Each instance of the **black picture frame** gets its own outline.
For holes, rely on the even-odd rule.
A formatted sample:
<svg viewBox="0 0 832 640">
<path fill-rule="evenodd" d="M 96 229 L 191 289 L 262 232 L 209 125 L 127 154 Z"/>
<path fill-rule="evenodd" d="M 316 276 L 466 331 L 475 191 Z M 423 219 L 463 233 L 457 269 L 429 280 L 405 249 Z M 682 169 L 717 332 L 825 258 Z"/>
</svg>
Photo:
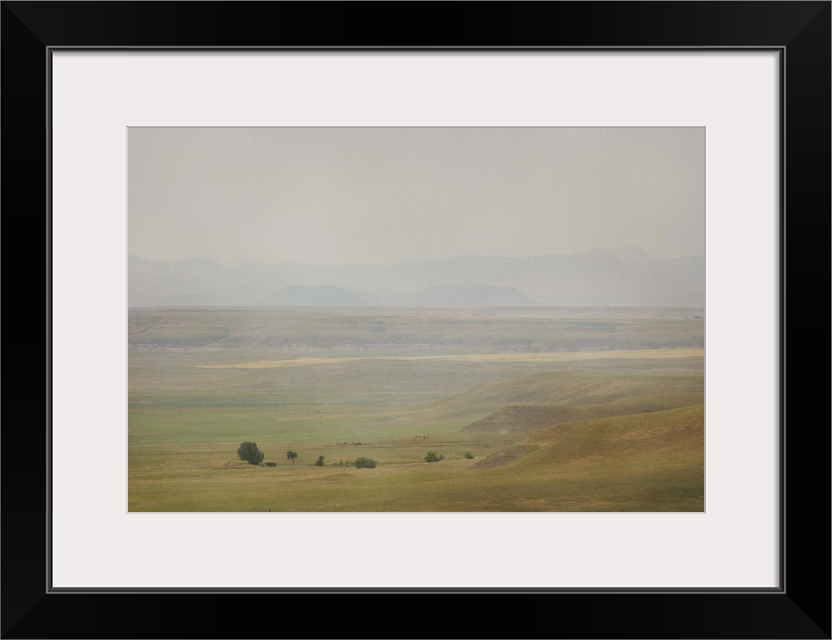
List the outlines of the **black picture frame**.
<svg viewBox="0 0 832 640">
<path fill-rule="evenodd" d="M 2 2 L 2 293 L 3 379 L 2 480 L 2 638 L 452 637 L 697 638 L 830 638 L 830 431 L 829 427 L 830 225 L 830 2 L 750 2 L 346 3 L 238 2 Z M 701 50 L 767 49 L 779 52 L 781 76 L 781 233 L 780 264 L 781 582 L 777 589 L 573 590 L 317 590 L 272 592 L 211 589 L 176 592 L 55 592 L 49 585 L 50 356 L 50 183 L 49 112 L 50 51 L 68 47 L 95 49 L 149 48 L 207 50 L 215 48 L 518 49 L 529 48 L 647 50 L 686 48 Z M 317 614 L 310 618 L 300 605 L 309 605 Z"/>
</svg>

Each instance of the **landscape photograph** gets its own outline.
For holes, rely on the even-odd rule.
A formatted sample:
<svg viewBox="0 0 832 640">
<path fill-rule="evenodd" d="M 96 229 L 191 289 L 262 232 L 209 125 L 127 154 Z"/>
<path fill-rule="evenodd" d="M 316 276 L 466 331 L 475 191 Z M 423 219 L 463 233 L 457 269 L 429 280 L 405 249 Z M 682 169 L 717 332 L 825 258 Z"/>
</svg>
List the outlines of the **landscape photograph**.
<svg viewBox="0 0 832 640">
<path fill-rule="evenodd" d="M 705 511 L 705 129 L 701 127 L 229 127 L 132 127 L 128 129 L 127 510 L 131 512 L 701 512 Z"/>
</svg>

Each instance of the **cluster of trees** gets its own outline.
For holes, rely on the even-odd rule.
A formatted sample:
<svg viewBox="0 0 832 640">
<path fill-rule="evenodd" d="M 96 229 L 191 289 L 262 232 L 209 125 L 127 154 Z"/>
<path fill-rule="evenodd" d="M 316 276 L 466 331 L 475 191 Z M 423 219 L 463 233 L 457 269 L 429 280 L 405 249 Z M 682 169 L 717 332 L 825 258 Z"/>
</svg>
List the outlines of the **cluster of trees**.
<svg viewBox="0 0 832 640">
<path fill-rule="evenodd" d="M 264 458 L 264 453 L 260 451 L 256 443 L 247 441 L 242 443 L 238 449 L 238 455 L 240 459 L 254 465 L 258 465 L 262 463 Z M 354 464 L 356 468 L 376 468 L 376 462 L 370 458 L 362 456 L 356 459 Z M 429 450 L 424 458 L 425 462 L 435 462 L 443 460 L 445 456 Z M 288 450 L 286 454 L 287 459 L 292 461 L 293 466 L 295 460 L 298 456 L 296 451 Z M 320 455 L 313 465 L 320 467 L 324 466 L 324 456 Z M 463 456 L 467 459 L 473 459 L 474 455 L 467 451 Z M 343 461 L 339 461 L 340 467 Z"/>
<path fill-rule="evenodd" d="M 259 465 L 263 462 L 264 454 L 254 442 L 248 441 L 241 443 L 237 453 L 240 459 L 254 465 Z M 355 460 L 355 466 L 359 468 L 375 468 L 376 462 L 366 457 L 360 457 Z M 291 461 L 293 465 L 298 456 L 297 451 L 289 450 L 286 454 L 287 459 Z M 321 454 L 313 464 L 323 468 L 325 457 Z M 275 466 L 275 463 L 267 463 L 271 466 Z"/>
</svg>

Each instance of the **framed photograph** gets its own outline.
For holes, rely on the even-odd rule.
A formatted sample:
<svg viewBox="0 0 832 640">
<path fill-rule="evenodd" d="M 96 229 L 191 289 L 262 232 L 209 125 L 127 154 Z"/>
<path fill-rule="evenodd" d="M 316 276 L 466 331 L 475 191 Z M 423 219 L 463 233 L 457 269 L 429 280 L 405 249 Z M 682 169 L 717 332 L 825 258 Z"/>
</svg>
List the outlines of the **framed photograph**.
<svg viewBox="0 0 832 640">
<path fill-rule="evenodd" d="M 28 408 L 8 414 L 3 434 L 3 637 L 348 637 L 411 636 L 732 637 L 830 637 L 829 506 L 828 375 L 818 374 L 817 353 L 829 354 L 830 2 L 437 4 L 151 3 L 2 3 L 6 407 Z M 268 614 L 302 598 L 329 614 L 320 621 Z M 564 613 L 550 629 L 518 614 L 531 603 Z M 405 627 L 390 630 L 370 613 L 381 598 Z M 443 605 L 434 619 L 414 620 L 418 598 Z M 504 616 L 483 615 L 485 599 L 507 609 Z M 377 31 L 371 23 L 414 25 Z"/>
<path fill-rule="evenodd" d="M 348 520 L 347 513 L 703 513 L 705 509 L 704 385 L 705 267 L 705 127 L 130 127 L 128 131 L 128 512 L 338 513 L 334 522 Z"/>
</svg>

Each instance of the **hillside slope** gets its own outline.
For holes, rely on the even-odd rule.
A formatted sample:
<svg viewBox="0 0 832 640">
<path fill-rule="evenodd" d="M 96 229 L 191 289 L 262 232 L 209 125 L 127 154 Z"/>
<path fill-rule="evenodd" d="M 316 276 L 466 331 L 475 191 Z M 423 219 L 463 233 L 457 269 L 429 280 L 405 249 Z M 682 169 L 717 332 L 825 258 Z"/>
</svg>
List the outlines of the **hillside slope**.
<svg viewBox="0 0 832 640">
<path fill-rule="evenodd" d="M 651 408 L 649 402 L 658 402 L 655 396 L 663 394 L 704 394 L 704 379 L 700 373 L 630 373 L 578 370 L 564 370 L 551 372 L 530 374 L 521 378 L 506 381 L 483 383 L 463 393 L 434 404 L 433 409 L 448 415 L 469 415 L 478 411 L 484 420 L 488 414 L 508 405 L 601 405 L 613 402 L 632 403 L 630 411 L 622 405 L 613 413 L 629 413 L 668 407 L 660 403 Z M 549 416 L 577 419 L 604 415 L 600 413 L 591 413 L 599 409 L 588 408 L 583 411 L 558 409 L 550 411 Z M 547 420 L 547 412 L 528 410 L 528 417 L 538 422 Z M 653 397 L 643 409 L 638 408 L 646 395 Z M 678 407 L 675 400 L 667 398 L 668 402 Z M 695 404 L 687 398 L 684 404 Z"/>
<path fill-rule="evenodd" d="M 535 432 L 522 442 L 479 462 L 470 469 L 473 485 L 488 486 L 489 495 L 497 496 L 478 506 L 481 510 L 626 511 L 704 511 L 704 405 L 698 405 L 674 410 L 565 423 Z"/>
<path fill-rule="evenodd" d="M 508 405 L 500 408 L 488 416 L 469 425 L 461 431 L 467 433 L 484 433 L 504 435 L 522 435 L 560 424 L 565 422 L 660 411 L 689 406 L 702 403 L 704 395 L 700 392 L 688 392 L 686 393 L 668 393 L 620 398 L 604 404 L 582 405 Z"/>
</svg>

